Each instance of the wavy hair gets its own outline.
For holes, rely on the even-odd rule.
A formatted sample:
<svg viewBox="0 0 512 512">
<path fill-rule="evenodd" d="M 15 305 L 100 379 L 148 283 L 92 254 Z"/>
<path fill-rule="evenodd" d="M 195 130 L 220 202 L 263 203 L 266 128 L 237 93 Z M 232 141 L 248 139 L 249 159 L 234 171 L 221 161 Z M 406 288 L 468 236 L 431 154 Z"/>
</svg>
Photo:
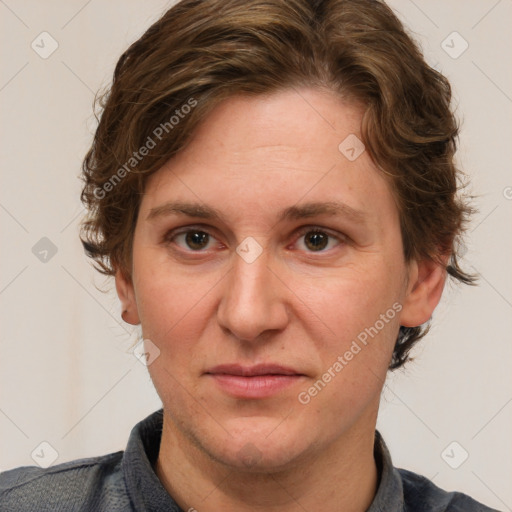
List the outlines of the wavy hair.
<svg viewBox="0 0 512 512">
<path fill-rule="evenodd" d="M 300 86 L 325 88 L 364 106 L 361 134 L 370 156 L 389 181 L 398 208 L 405 260 L 428 259 L 440 262 L 442 256 L 450 255 L 447 273 L 459 281 L 470 285 L 476 279 L 459 266 L 457 242 L 473 209 L 460 193 L 463 176 L 454 161 L 459 126 L 451 109 L 451 88 L 446 78 L 426 63 L 420 50 L 391 9 L 381 0 L 182 0 L 170 9 L 124 52 L 116 65 L 112 85 L 97 100 L 99 122 L 92 145 L 82 165 L 84 185 L 81 197 L 89 212 L 82 226 L 81 241 L 101 273 L 112 275 L 118 270 L 130 277 L 133 234 L 146 179 L 187 144 L 199 123 L 224 99 L 236 94 L 258 95 Z M 412 346 L 427 333 L 428 325 L 409 328 L 401 326 L 390 365 L 393 370 L 403 365 Z M 161 138 L 153 148 L 150 142 L 159 126 Z"/>
</svg>

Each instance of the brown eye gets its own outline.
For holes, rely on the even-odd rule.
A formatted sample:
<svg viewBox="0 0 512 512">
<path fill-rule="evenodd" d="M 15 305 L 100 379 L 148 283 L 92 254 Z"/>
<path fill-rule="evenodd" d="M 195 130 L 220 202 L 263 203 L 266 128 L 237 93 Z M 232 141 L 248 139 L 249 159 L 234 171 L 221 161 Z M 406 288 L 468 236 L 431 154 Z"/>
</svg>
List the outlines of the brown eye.
<svg viewBox="0 0 512 512">
<path fill-rule="evenodd" d="M 185 242 L 188 247 L 193 250 L 199 250 L 203 249 L 208 246 L 210 240 L 210 236 L 208 233 L 201 231 L 189 231 L 183 234 L 185 235 Z"/>
<path fill-rule="evenodd" d="M 312 251 L 320 251 L 326 248 L 329 242 L 329 236 L 325 233 L 317 231 L 310 231 L 304 235 L 304 242 L 307 248 Z"/>
</svg>

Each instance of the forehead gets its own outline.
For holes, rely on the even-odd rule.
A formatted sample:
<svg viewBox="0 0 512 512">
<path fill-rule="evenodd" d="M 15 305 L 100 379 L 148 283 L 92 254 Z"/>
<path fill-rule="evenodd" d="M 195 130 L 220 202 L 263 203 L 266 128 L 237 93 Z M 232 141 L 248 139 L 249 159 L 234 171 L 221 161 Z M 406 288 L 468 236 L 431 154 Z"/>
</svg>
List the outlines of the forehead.
<svg viewBox="0 0 512 512">
<path fill-rule="evenodd" d="M 249 151 L 257 155 L 258 150 L 278 156 L 283 152 L 287 152 L 294 147 L 297 159 L 318 158 L 319 151 L 335 160 L 340 156 L 338 147 L 342 137 L 351 134 L 359 134 L 363 110 L 361 106 L 346 102 L 339 96 L 328 90 L 307 88 L 297 89 L 293 88 L 258 96 L 243 96 L 239 95 L 228 98 L 215 108 L 197 129 L 192 141 L 203 146 L 206 151 L 215 154 L 228 149 L 233 159 L 239 156 L 244 157 Z"/>
<path fill-rule="evenodd" d="M 251 215 L 260 209 L 260 214 L 273 212 L 301 202 L 341 202 L 356 210 L 364 210 L 370 218 L 392 213 L 394 205 L 388 183 L 364 150 L 354 159 L 364 146 L 360 140 L 360 126 L 363 112 L 360 106 L 348 103 L 329 91 L 314 89 L 290 89 L 263 96 L 232 96 L 215 108 L 198 128 L 187 147 L 148 179 L 142 206 L 146 212 L 171 199 L 204 203 L 240 216 L 244 213 Z"/>
</svg>

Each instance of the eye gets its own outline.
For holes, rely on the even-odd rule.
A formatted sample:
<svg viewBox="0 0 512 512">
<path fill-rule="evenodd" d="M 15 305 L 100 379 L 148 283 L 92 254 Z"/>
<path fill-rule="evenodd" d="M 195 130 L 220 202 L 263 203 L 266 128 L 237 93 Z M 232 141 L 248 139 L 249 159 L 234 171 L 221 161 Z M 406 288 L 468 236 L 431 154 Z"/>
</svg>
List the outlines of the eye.
<svg viewBox="0 0 512 512">
<path fill-rule="evenodd" d="M 300 250 L 305 250 L 309 252 L 324 252 L 335 247 L 341 243 L 340 238 L 318 228 L 308 228 L 301 231 L 297 241 L 297 245 Z"/>
<path fill-rule="evenodd" d="M 167 241 L 174 243 L 183 249 L 191 250 L 196 252 L 212 248 L 216 239 L 205 231 L 197 229 L 189 229 L 189 230 L 169 236 Z"/>
</svg>

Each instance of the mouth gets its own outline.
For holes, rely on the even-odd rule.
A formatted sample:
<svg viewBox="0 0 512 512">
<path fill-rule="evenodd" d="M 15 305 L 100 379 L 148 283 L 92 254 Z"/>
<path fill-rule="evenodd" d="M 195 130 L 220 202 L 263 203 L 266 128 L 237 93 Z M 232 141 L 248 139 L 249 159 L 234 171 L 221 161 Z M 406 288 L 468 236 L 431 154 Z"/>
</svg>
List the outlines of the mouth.
<svg viewBox="0 0 512 512">
<path fill-rule="evenodd" d="M 236 364 L 220 365 L 212 368 L 206 371 L 205 375 L 213 380 L 217 387 L 232 397 L 242 399 L 253 399 L 264 398 L 272 396 L 303 379 L 306 376 L 293 368 L 272 364 L 263 364 L 248 367 Z"/>
</svg>

